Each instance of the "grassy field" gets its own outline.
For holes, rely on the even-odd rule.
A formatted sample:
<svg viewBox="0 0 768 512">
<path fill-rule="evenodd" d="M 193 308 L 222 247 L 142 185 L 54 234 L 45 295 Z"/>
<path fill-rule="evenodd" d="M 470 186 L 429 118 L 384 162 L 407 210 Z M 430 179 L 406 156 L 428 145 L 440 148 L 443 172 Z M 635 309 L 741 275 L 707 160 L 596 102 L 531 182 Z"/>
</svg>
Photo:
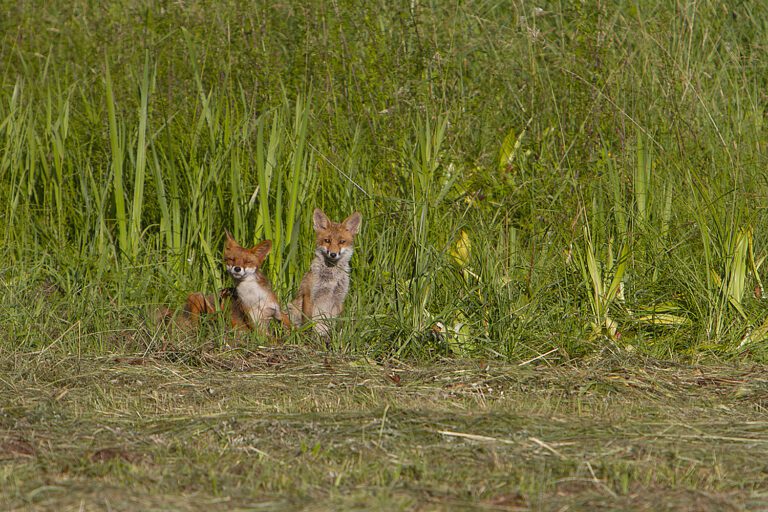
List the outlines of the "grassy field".
<svg viewBox="0 0 768 512">
<path fill-rule="evenodd" d="M 700 367 L 616 357 L 610 354 L 573 366 L 542 367 L 486 362 L 453 361 L 434 364 L 391 362 L 384 364 L 295 348 L 276 348 L 247 352 L 184 353 L 186 364 L 166 359 L 133 357 L 66 357 L 22 354 L 3 360 L 0 501 L 2 509 L 99 510 L 459 510 L 473 507 L 485 510 L 657 510 L 715 511 L 764 510 L 768 505 L 766 480 L 768 379 L 763 366 Z"/>
<path fill-rule="evenodd" d="M 122 509 L 151 508 L 452 508 L 480 504 L 490 509 L 629 509 L 754 510 L 766 507 L 764 413 L 768 326 L 763 280 L 768 247 L 767 176 L 768 6 L 760 2 L 658 0 L 615 2 L 349 2 L 123 1 L 0 2 L 0 174 L 0 472 L 1 504 L 11 507 Z M 313 254 L 311 215 L 316 206 L 338 221 L 357 209 L 365 218 L 352 263 L 352 290 L 328 348 L 297 332 L 276 348 L 254 335 L 237 338 L 216 320 L 191 335 L 155 324 L 158 307 L 179 308 L 190 291 L 212 292 L 229 284 L 220 257 L 226 228 L 244 244 L 274 241 L 265 269 L 283 303 L 293 296 Z"/>
</svg>

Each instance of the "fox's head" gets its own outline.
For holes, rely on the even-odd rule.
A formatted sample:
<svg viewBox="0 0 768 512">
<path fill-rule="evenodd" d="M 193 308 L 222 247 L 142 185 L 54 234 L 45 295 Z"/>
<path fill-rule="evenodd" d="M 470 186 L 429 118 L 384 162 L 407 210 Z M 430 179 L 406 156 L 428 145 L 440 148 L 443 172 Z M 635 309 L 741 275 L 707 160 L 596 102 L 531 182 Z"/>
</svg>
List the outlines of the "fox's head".
<svg viewBox="0 0 768 512">
<path fill-rule="evenodd" d="M 337 264 L 340 260 L 348 261 L 352 255 L 354 238 L 359 231 L 362 220 L 362 216 L 359 212 L 355 212 L 340 223 L 332 222 L 321 209 L 315 208 L 313 215 L 313 223 L 316 234 L 317 247 L 316 252 L 322 256 L 328 264 Z"/>
<path fill-rule="evenodd" d="M 257 274 L 260 266 L 270 251 L 273 243 L 268 239 L 251 248 L 245 248 L 239 245 L 229 232 L 226 230 L 226 240 L 223 253 L 224 260 L 229 274 L 238 282 Z"/>
</svg>

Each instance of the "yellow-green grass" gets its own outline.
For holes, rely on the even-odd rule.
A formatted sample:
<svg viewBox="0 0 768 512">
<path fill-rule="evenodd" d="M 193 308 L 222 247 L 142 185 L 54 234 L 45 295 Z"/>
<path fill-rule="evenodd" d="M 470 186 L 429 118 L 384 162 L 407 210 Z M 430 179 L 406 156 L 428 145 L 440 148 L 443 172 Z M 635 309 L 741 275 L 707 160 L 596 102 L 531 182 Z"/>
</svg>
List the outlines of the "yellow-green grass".
<svg viewBox="0 0 768 512">
<path fill-rule="evenodd" d="M 55 351 L 3 355 L 0 430 L 0 505 L 5 510 L 342 510 L 453 510 L 474 507 L 485 510 L 677 510 L 703 511 L 761 510 L 768 506 L 765 463 L 768 453 L 765 416 L 768 391 L 765 366 L 698 367 L 609 354 L 573 365 L 509 364 L 455 360 L 415 365 L 394 361 L 385 364 L 292 346 L 276 348 L 171 351 L 153 356 L 78 357 Z"/>
</svg>

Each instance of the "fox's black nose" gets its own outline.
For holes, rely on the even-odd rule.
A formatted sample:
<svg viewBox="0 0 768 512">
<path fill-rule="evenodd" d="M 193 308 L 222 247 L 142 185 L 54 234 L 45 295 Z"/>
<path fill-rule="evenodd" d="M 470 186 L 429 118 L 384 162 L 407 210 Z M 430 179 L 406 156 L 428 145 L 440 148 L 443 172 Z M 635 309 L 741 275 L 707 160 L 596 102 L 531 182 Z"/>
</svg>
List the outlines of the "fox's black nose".
<svg viewBox="0 0 768 512">
<path fill-rule="evenodd" d="M 236 266 L 233 269 L 233 271 L 236 273 L 240 273 L 242 269 L 240 268 L 242 267 Z"/>
<path fill-rule="evenodd" d="M 337 253 L 333 252 L 332 252 L 329 254 L 331 258 L 335 258 L 337 257 Z"/>
</svg>

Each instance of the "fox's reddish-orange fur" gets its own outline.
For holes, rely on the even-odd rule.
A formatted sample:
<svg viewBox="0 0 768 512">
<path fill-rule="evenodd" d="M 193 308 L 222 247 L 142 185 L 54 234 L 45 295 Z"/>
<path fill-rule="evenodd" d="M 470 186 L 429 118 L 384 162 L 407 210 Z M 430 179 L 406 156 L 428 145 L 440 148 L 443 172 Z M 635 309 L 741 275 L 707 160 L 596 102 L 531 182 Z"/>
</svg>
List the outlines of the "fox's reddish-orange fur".
<svg viewBox="0 0 768 512">
<path fill-rule="evenodd" d="M 267 240 L 251 248 L 245 248 L 239 245 L 227 231 L 223 256 L 228 271 L 236 282 L 236 286 L 223 290 L 217 295 L 198 293 L 193 293 L 188 296 L 182 313 L 176 318 L 176 322 L 183 326 L 196 326 L 203 316 L 223 312 L 228 313 L 232 327 L 253 329 L 265 333 L 271 319 L 279 320 L 287 329 L 291 326 L 288 315 L 282 312 L 277 299 L 267 278 L 258 269 L 271 249 L 271 241 Z M 160 312 L 163 317 L 170 317 L 171 313 L 167 309 Z"/>
<path fill-rule="evenodd" d="M 193 293 L 188 296 L 181 316 L 177 320 L 186 325 L 190 324 L 195 325 L 205 316 L 217 313 L 229 313 L 232 327 L 237 328 L 249 328 L 248 324 L 243 316 L 242 312 L 232 300 L 234 294 L 232 288 L 228 288 L 221 291 L 218 296 L 211 294 L 208 295 L 198 292 Z"/>
<path fill-rule="evenodd" d="M 349 289 L 349 262 L 354 250 L 354 239 L 361 226 L 362 216 L 359 212 L 355 212 L 340 223 L 332 222 L 321 209 L 315 209 L 313 215 L 313 225 L 316 232 L 316 245 L 315 256 L 308 271 L 302 279 L 297 296 L 289 307 L 292 322 L 299 325 L 308 320 L 315 320 L 315 332 L 326 338 L 330 335 L 330 327 L 324 319 L 336 318 L 342 314 L 345 299 Z"/>
</svg>

